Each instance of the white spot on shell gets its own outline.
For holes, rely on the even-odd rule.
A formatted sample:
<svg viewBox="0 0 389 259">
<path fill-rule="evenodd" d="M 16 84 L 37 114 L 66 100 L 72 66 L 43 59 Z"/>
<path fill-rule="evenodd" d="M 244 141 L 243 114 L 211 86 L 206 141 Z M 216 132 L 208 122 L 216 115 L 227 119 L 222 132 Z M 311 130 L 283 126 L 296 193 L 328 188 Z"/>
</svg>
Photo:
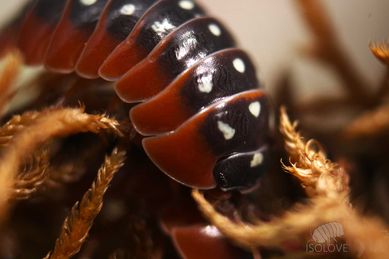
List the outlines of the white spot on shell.
<svg viewBox="0 0 389 259">
<path fill-rule="evenodd" d="M 175 26 L 168 20 L 170 19 L 165 18 L 161 21 L 163 22 L 158 21 L 154 22 L 155 23 L 151 26 L 154 31 L 159 35 L 162 37 L 166 34 L 171 30 L 175 28 Z"/>
<path fill-rule="evenodd" d="M 213 87 L 213 83 L 212 81 L 213 77 L 211 73 L 203 76 L 198 79 L 198 88 L 200 91 L 201 92 L 206 93 L 210 93 L 212 91 Z"/>
<path fill-rule="evenodd" d="M 220 237 L 221 235 L 220 231 L 214 226 L 207 226 L 205 227 L 200 231 L 204 234 L 211 237 Z"/>
<path fill-rule="evenodd" d="M 127 15 L 128 16 L 133 15 L 136 9 L 136 7 L 132 4 L 127 4 L 121 7 L 123 8 L 120 9 L 120 13 L 123 15 Z"/>
<path fill-rule="evenodd" d="M 255 167 L 262 164 L 264 158 L 262 153 L 255 153 L 250 163 L 250 167 Z"/>
<path fill-rule="evenodd" d="M 179 6 L 183 9 L 188 10 L 192 10 L 194 7 L 195 6 L 193 2 L 191 1 L 185 0 L 183 0 L 179 2 Z"/>
<path fill-rule="evenodd" d="M 256 117 L 258 117 L 260 113 L 261 109 L 261 106 L 259 102 L 254 102 L 249 105 L 249 110 L 252 115 Z"/>
<path fill-rule="evenodd" d="M 94 4 L 98 1 L 96 0 L 80 0 L 80 3 L 86 6 L 89 6 Z"/>
<path fill-rule="evenodd" d="M 218 25 L 214 24 L 210 24 L 208 27 L 212 34 L 216 36 L 220 36 L 222 32 L 221 31 L 220 27 Z"/>
<path fill-rule="evenodd" d="M 228 140 L 232 139 L 234 136 L 236 131 L 229 125 L 223 122 L 219 121 L 218 122 L 218 129 L 219 129 L 221 133 L 223 133 L 225 139 Z"/>
<path fill-rule="evenodd" d="M 246 68 L 245 65 L 244 61 L 242 59 L 238 58 L 237 58 L 233 61 L 233 65 L 236 70 L 241 73 L 244 73 Z"/>
</svg>

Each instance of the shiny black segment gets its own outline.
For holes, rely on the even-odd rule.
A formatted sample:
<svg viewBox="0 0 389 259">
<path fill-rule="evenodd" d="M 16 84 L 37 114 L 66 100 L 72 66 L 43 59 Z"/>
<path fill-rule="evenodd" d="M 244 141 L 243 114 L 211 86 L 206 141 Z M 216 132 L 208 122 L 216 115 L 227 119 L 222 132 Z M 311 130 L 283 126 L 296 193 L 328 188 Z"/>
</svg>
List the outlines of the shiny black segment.
<svg viewBox="0 0 389 259">
<path fill-rule="evenodd" d="M 114 0 L 109 7 L 109 11 L 107 25 L 107 29 L 113 37 L 122 42 L 131 32 L 135 26 L 138 21 L 143 15 L 157 0 Z"/>
<path fill-rule="evenodd" d="M 243 153 L 234 154 L 219 161 L 216 165 L 214 169 L 214 176 L 217 183 L 220 188 L 224 190 L 243 190 L 255 186 L 258 181 L 265 172 L 267 168 L 268 164 L 267 160 L 269 156 L 269 152 L 267 147 L 263 147 L 255 151 Z"/>
<path fill-rule="evenodd" d="M 203 123 L 200 128 L 200 133 L 205 139 L 211 149 L 216 156 L 221 156 L 230 155 L 236 152 L 245 152 L 255 150 L 264 144 L 268 136 L 268 122 L 269 112 L 267 97 L 263 96 L 249 100 L 239 95 L 234 96 L 232 101 L 222 101 L 216 106 L 215 111 L 209 114 Z"/>
<path fill-rule="evenodd" d="M 223 97 L 231 96 L 237 93 L 253 89 L 259 88 L 259 83 L 256 75 L 256 71 L 254 66 L 247 54 L 241 50 L 237 49 L 228 49 L 216 53 L 203 60 L 195 67 L 193 72 L 188 80 L 184 84 L 181 91 L 182 100 L 190 109 L 194 113 Z M 238 65 L 243 65 L 245 67 L 235 67 Z M 236 69 L 244 69 L 239 71 Z"/>
<path fill-rule="evenodd" d="M 93 4 L 91 0 L 74 0 L 71 4 L 70 18 L 73 25 L 74 26 L 82 30 L 86 30 L 90 33 L 92 33 L 97 23 L 101 13 L 107 2 L 107 0 L 96 0 Z"/>
<path fill-rule="evenodd" d="M 190 21 L 178 28 L 171 36 L 164 51 L 158 59 L 161 67 L 164 71 L 167 79 L 172 80 L 177 76 L 200 60 L 217 51 L 227 48 L 234 47 L 235 41 L 231 35 L 216 19 L 210 18 L 198 18 Z"/>
<path fill-rule="evenodd" d="M 38 0 L 33 8 L 33 12 L 36 17 L 40 18 L 46 22 L 52 25 L 55 25 L 60 19 L 62 15 L 67 0 Z"/>
<path fill-rule="evenodd" d="M 143 21 L 142 30 L 139 35 L 136 42 L 138 46 L 143 48 L 147 54 L 148 53 L 151 52 L 157 44 L 171 32 L 181 25 L 187 21 L 196 17 L 204 15 L 204 11 L 198 5 L 193 2 L 193 7 L 189 9 L 182 8 L 180 4 L 183 0 L 162 0 L 152 7 L 150 9 L 145 15 Z"/>
</svg>

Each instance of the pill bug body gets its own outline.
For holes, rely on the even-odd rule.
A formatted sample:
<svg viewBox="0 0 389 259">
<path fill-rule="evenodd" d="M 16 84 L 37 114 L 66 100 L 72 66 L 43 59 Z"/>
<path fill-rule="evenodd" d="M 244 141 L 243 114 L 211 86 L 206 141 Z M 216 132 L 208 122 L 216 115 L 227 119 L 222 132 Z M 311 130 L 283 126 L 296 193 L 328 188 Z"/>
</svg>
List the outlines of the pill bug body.
<svg viewBox="0 0 389 259">
<path fill-rule="evenodd" d="M 140 102 L 129 113 L 135 129 L 144 136 L 143 146 L 152 161 L 166 174 L 185 185 L 197 188 L 209 189 L 217 186 L 225 190 L 249 188 L 256 184 L 265 169 L 268 156 L 267 138 L 269 105 L 266 97 L 255 74 L 255 67 L 245 52 L 237 48 L 234 39 L 226 28 L 217 20 L 206 15 L 203 9 L 191 0 L 36 0 L 29 8 L 22 21 L 16 46 L 24 53 L 26 63 L 32 65 L 42 64 L 49 70 L 64 73 L 74 72 L 85 78 L 101 78 L 115 82 L 115 91 L 124 102 Z"/>
</svg>

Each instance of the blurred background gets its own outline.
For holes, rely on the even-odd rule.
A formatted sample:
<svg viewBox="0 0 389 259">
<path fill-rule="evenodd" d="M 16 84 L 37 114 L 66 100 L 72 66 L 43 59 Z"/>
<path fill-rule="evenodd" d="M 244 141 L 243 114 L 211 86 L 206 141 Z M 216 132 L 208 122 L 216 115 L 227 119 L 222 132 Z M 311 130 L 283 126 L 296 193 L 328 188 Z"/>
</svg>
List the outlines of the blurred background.
<svg viewBox="0 0 389 259">
<path fill-rule="evenodd" d="M 286 70 L 290 70 L 297 85 L 302 89 L 301 94 L 309 95 L 313 93 L 309 90 L 315 89 L 315 93 L 320 94 L 320 90 L 328 92 L 329 88 L 339 89 L 337 78 L 323 64 L 319 64 L 303 53 L 310 47 L 310 35 L 300 15 L 294 1 L 276 0 L 246 0 L 242 1 L 222 0 L 198 0 L 213 15 L 224 21 L 231 29 L 242 47 L 249 52 L 257 65 L 260 77 L 267 89 L 271 91 L 280 74 Z M 328 12 L 337 31 L 339 38 L 345 49 L 355 63 L 357 68 L 371 85 L 377 85 L 384 68 L 371 54 L 368 48 L 369 42 L 374 40 L 383 41 L 389 37 L 389 17 L 388 13 L 389 7 L 389 0 L 323 0 L 324 5 Z M 1 0 L 0 17 L 0 24 L 11 18 L 13 14 L 25 1 L 23 0 L 11 1 Z"/>
</svg>

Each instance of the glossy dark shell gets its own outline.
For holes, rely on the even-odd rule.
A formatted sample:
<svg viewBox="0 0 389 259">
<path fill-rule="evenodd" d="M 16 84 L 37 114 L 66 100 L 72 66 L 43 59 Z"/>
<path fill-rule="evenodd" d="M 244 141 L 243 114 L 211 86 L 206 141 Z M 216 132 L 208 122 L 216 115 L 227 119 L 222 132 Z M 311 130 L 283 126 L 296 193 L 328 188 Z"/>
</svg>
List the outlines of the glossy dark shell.
<svg viewBox="0 0 389 259">
<path fill-rule="evenodd" d="M 49 70 L 64 73 L 75 73 L 85 78 L 101 78 L 115 82 L 115 91 L 124 102 L 142 102 L 131 110 L 130 117 L 136 130 L 146 137 L 143 141 L 144 148 L 152 161 L 165 173 L 179 182 L 190 187 L 208 189 L 217 186 L 225 190 L 239 189 L 244 190 L 255 186 L 266 169 L 269 152 L 267 143 L 269 112 L 269 104 L 256 76 L 255 66 L 246 53 L 237 48 L 233 37 L 225 26 L 216 19 L 207 16 L 203 9 L 192 0 L 39 0 L 29 3 L 21 17 L 4 30 L 0 38 L 5 40 L 4 34 L 16 29 L 19 37 L 12 43 L 20 48 L 28 65 L 44 65 Z M 10 45 L 9 41 L 0 45 Z"/>
</svg>

